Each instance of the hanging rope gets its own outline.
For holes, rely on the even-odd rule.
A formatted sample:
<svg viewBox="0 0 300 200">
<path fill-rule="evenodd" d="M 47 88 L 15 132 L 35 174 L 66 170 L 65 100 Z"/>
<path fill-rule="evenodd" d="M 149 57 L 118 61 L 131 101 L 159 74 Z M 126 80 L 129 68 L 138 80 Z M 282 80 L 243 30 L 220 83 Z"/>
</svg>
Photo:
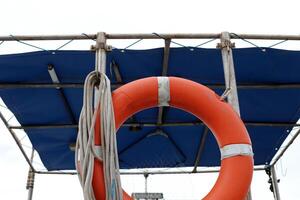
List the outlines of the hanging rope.
<svg viewBox="0 0 300 200">
<path fill-rule="evenodd" d="M 94 166 L 94 160 L 95 158 L 103 162 L 103 167 L 105 178 L 106 200 L 122 200 L 122 192 L 120 179 L 118 158 L 116 138 L 115 132 L 116 133 L 111 93 L 110 82 L 105 74 L 99 74 L 96 72 L 91 72 L 87 77 L 84 84 L 83 107 L 80 115 L 79 124 L 79 129 L 76 146 L 75 161 L 81 186 L 82 186 L 85 200 L 94 200 L 95 198 L 92 185 L 92 181 Z M 97 112 L 94 112 L 94 106 L 93 102 L 94 98 L 94 90 L 97 85 L 100 91 L 95 93 L 95 94 L 100 103 L 96 105 L 96 111 L 100 109 L 101 137 L 102 144 L 99 147 L 94 145 L 95 126 L 97 117 Z M 100 84 L 99 82 L 100 77 Z"/>
</svg>

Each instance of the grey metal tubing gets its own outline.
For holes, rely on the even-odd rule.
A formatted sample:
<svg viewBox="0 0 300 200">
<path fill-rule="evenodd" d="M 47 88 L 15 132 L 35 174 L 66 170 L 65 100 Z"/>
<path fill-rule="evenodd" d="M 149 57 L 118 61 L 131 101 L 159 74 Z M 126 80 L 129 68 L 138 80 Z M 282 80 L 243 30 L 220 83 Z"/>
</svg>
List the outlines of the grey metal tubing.
<svg viewBox="0 0 300 200">
<path fill-rule="evenodd" d="M 203 154 L 203 149 L 204 151 L 205 144 L 209 131 L 208 127 L 206 125 L 203 132 L 203 133 L 201 137 L 200 142 L 198 149 L 198 150 L 194 164 L 194 167 L 192 171 L 193 173 L 197 172 L 197 168 L 200 162 L 202 154 Z"/>
<path fill-rule="evenodd" d="M 28 195 L 27 199 L 30 200 L 32 200 L 33 194 L 33 188 L 29 188 L 28 191 Z"/>
<path fill-rule="evenodd" d="M 83 83 L 0 83 L 0 89 L 24 89 L 29 88 L 27 89 L 42 88 L 58 88 L 56 87 L 65 88 L 83 88 Z M 241 84 L 237 85 L 238 90 L 239 89 L 300 89 L 300 83 L 298 84 L 294 83 L 296 84 Z M 203 84 L 206 86 L 212 89 L 225 89 L 225 85 L 221 84 Z M 113 84 L 111 85 L 112 89 L 115 89 L 125 84 L 117 83 L 119 84 Z"/>
<path fill-rule="evenodd" d="M 77 123 L 76 120 L 76 118 L 69 103 L 63 90 L 61 87 L 57 87 L 56 90 L 58 90 L 59 96 L 60 96 L 65 108 L 66 109 L 71 121 L 73 124 Z M 54 65 L 50 64 L 48 66 L 48 72 L 51 79 L 54 84 L 59 84 L 60 82 L 59 78 L 55 70 L 55 69 Z"/>
<path fill-rule="evenodd" d="M 28 189 L 28 198 L 26 199 L 31 200 L 32 200 L 34 186 L 35 174 L 30 167 L 29 169 L 27 182 L 26 189 Z M 32 147 L 32 152 L 30 160 L 32 164 L 33 161 L 34 155 L 34 150 Z"/>
<path fill-rule="evenodd" d="M 215 169 L 200 169 L 196 172 L 192 172 L 192 170 L 186 171 L 153 171 L 155 172 L 147 171 L 147 172 L 149 175 L 153 175 L 176 174 L 187 174 L 204 173 L 216 173 L 220 171 L 220 168 L 218 167 Z M 128 172 L 121 171 L 120 174 L 123 175 L 142 175 L 146 172 Z M 266 166 L 255 166 L 254 169 L 254 171 L 260 171 L 265 170 Z"/>
<path fill-rule="evenodd" d="M 169 39 L 216 39 L 220 38 L 221 34 L 219 33 L 167 33 L 162 33 L 158 35 L 151 33 L 121 34 L 115 33 L 106 34 L 106 39 L 162 39 L 160 38 Z M 24 35 L 4 36 L 0 36 L 0 41 L 11 41 L 20 40 L 24 41 L 33 40 L 88 40 L 93 39 L 94 41 L 97 37 L 97 34 L 79 34 L 75 35 Z M 239 39 L 241 38 L 246 39 L 269 40 L 300 40 L 300 35 L 291 35 L 269 34 L 242 34 L 239 33 L 235 34 L 231 34 L 231 39 Z M 239 37 L 235 36 L 238 35 Z"/>
<path fill-rule="evenodd" d="M 170 47 L 171 41 L 170 39 L 166 39 L 165 42 L 164 53 L 162 67 L 162 71 L 161 75 L 163 76 L 167 76 L 168 67 L 169 61 Z M 163 123 L 163 114 L 165 110 L 165 108 L 163 107 L 159 107 L 158 109 L 157 124 L 159 125 Z"/>
<path fill-rule="evenodd" d="M 121 84 L 123 81 L 122 75 L 121 75 L 119 67 L 113 59 L 110 65 L 114 73 L 116 80 L 118 84 Z"/>
<path fill-rule="evenodd" d="M 44 175 L 77 175 L 78 173 L 76 171 L 72 172 L 56 171 L 37 171 L 34 173 Z"/>
<path fill-rule="evenodd" d="M 181 33 L 146 33 L 126 34 L 120 34 L 116 33 L 118 34 L 106 34 L 107 39 L 209 39 L 218 38 L 220 37 L 220 33 L 185 33 L 187 34 Z"/>
<path fill-rule="evenodd" d="M 236 82 L 234 65 L 232 52 L 232 48 L 230 39 L 230 34 L 227 32 L 223 32 L 221 35 L 221 41 L 220 46 L 222 57 L 224 73 L 226 89 L 229 89 L 229 93 L 227 98 L 228 102 L 238 114 L 240 117 L 240 112 L 238 96 L 237 91 L 237 86 Z"/>
<path fill-rule="evenodd" d="M 167 74 L 169 62 L 170 49 L 171 39 L 166 39 L 165 41 L 164 54 L 162 68 L 162 76 L 167 76 Z"/>
<path fill-rule="evenodd" d="M 240 116 L 240 111 L 238 95 L 237 90 L 237 85 L 235 75 L 235 70 L 233 57 L 232 52 L 232 48 L 231 37 L 230 33 L 226 32 L 222 32 L 221 35 L 219 47 L 221 50 L 222 59 L 224 72 L 225 82 L 226 88 L 229 92 L 227 98 L 228 103 L 232 106 L 236 113 Z M 251 187 L 250 187 L 246 197 L 246 200 L 252 200 L 251 189 Z"/>
<path fill-rule="evenodd" d="M 96 39 L 96 34 L 83 34 L 77 35 L 73 34 L 75 35 L 22 35 L 4 36 L 0 36 L 0 41 L 14 41 L 19 40 L 23 41 L 38 40 L 42 41 L 43 40 L 83 40 Z"/>
<path fill-rule="evenodd" d="M 278 181 L 276 173 L 275 167 L 274 165 L 270 167 L 271 171 L 272 181 L 273 190 L 274 198 L 275 200 L 279 200 L 281 199 L 279 190 Z"/>
<path fill-rule="evenodd" d="M 191 171 L 193 170 L 185 170 L 181 171 L 147 171 L 148 174 L 151 175 L 177 174 L 195 174 Z M 77 173 L 76 171 L 72 172 L 56 171 L 37 171 L 34 173 L 48 175 L 48 174 L 63 175 L 77 175 Z M 215 169 L 201 169 L 194 173 L 215 173 L 219 172 L 220 168 L 218 167 Z M 122 175 L 143 175 L 146 173 L 144 172 L 128 172 L 121 170 L 120 173 Z M 269 166 L 255 166 L 254 169 L 254 171 L 260 171 L 264 170 Z"/>
<path fill-rule="evenodd" d="M 106 73 L 106 50 L 107 46 L 106 42 L 107 38 L 105 33 L 103 32 L 99 32 L 98 34 L 97 32 L 96 43 L 96 66 L 98 71 L 104 74 Z"/>
<path fill-rule="evenodd" d="M 76 124 L 56 124 L 58 125 L 52 124 L 48 124 L 50 125 L 33 125 L 13 126 L 9 126 L 9 129 L 42 129 L 71 128 L 76 128 L 79 126 Z M 291 123 L 279 122 L 243 122 L 248 126 L 260 126 L 279 127 L 300 127 L 300 124 Z M 158 125 L 160 126 L 164 127 L 169 126 L 186 126 L 203 125 L 203 122 L 198 121 L 200 122 L 183 122 L 165 123 Z M 126 127 L 134 126 L 149 127 L 156 127 L 157 125 L 156 123 L 125 123 L 121 126 Z"/>
<path fill-rule="evenodd" d="M 158 35 L 156 34 L 150 33 L 146 34 L 140 33 L 142 34 L 107 34 L 107 38 L 110 39 L 162 39 L 160 38 L 169 39 L 216 39 L 220 38 L 221 34 L 219 33 L 185 33 L 187 34 L 182 33 L 166 34 L 162 33 Z M 241 39 L 239 38 L 247 39 L 268 40 L 300 40 L 300 35 L 293 35 L 265 34 L 241 34 L 237 33 L 235 34 L 230 34 L 231 38 L 234 39 Z"/>
<path fill-rule="evenodd" d="M 274 156 L 272 161 L 271 162 L 270 166 L 274 166 L 283 155 L 292 143 L 293 143 L 300 133 L 300 128 L 293 136 L 286 146 L 285 145 L 282 151 L 280 151 L 280 153 Z M 293 127 L 300 127 L 300 124 L 298 124 Z"/>
<path fill-rule="evenodd" d="M 21 143 L 18 138 L 16 134 L 12 129 L 5 118 L 1 112 L 0 113 L 0 117 L 6 127 L 12 136 L 20 150 L 24 157 L 26 161 L 34 173 L 36 171 L 30 160 L 25 152 L 24 148 L 23 148 Z"/>
<path fill-rule="evenodd" d="M 79 88 L 83 88 L 83 83 L 0 83 L 0 89 L 31 89 L 38 88 L 36 89 L 45 88 Z"/>
<path fill-rule="evenodd" d="M 76 124 L 58 124 L 56 125 L 31 125 L 15 126 L 9 126 L 9 129 L 25 129 L 23 130 L 32 129 L 52 129 L 69 128 L 78 128 L 78 125 Z"/>
</svg>

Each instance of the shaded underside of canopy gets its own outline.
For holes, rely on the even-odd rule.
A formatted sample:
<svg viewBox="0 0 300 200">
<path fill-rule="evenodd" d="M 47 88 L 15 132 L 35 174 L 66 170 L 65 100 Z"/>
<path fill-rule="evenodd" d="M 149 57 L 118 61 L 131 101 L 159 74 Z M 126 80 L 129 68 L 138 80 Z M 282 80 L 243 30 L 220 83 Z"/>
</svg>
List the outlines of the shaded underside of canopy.
<svg viewBox="0 0 300 200">
<path fill-rule="evenodd" d="M 88 51 L 43 51 L 0 56 L 0 95 L 4 102 L 13 113 L 22 126 L 27 127 L 26 132 L 34 147 L 38 152 L 45 167 L 49 170 L 56 170 L 75 169 L 74 160 L 74 152 L 70 148 L 70 144 L 76 143 L 77 125 L 82 105 L 83 83 L 86 76 L 90 71 L 94 70 L 95 56 L 94 52 Z M 259 48 L 233 49 L 239 101 L 242 119 L 245 123 L 251 138 L 253 145 L 255 165 L 261 165 L 269 163 L 291 130 L 291 124 L 296 123 L 300 116 L 300 83 L 300 52 L 267 48 L 263 51 Z M 128 120 L 125 125 L 118 130 L 117 137 L 120 165 L 121 169 L 171 167 L 187 167 L 194 166 L 205 128 L 201 121 L 190 114 L 174 108 L 164 108 L 163 121 L 163 126 L 156 126 L 158 113 L 158 108 L 153 108 L 138 113 Z M 170 48 L 167 75 L 186 78 L 211 87 L 219 96 L 224 90 L 224 76 L 220 49 L 184 48 Z M 162 75 L 164 48 L 144 50 L 123 50 L 115 49 L 107 54 L 107 61 L 106 72 L 114 88 L 140 78 Z M 213 134 L 209 131 L 199 162 L 199 166 L 220 166 L 220 153 Z M 52 84 L 48 69 L 49 65 L 53 66 L 62 87 L 38 87 L 43 85 Z M 166 134 L 154 134 L 158 129 Z"/>
</svg>

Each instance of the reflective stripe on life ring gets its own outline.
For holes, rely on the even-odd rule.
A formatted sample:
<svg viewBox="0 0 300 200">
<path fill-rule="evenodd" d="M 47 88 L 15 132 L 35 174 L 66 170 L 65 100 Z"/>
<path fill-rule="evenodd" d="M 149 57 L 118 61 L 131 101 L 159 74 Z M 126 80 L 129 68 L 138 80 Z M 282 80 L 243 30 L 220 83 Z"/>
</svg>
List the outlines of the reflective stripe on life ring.
<svg viewBox="0 0 300 200">
<path fill-rule="evenodd" d="M 171 77 L 151 77 L 134 81 L 123 86 L 115 90 L 112 95 L 115 115 L 116 128 L 118 129 L 129 117 L 138 112 L 149 108 L 168 105 L 188 112 L 194 115 L 204 122 L 209 129 L 213 132 L 219 146 L 222 157 L 221 160 L 221 167 L 218 179 L 212 189 L 203 199 L 208 200 L 244 200 L 250 187 L 253 171 L 253 156 L 250 138 L 242 121 L 232 108 L 226 103 L 220 100 L 220 98 L 215 92 L 204 86 L 195 82 L 181 78 Z M 102 162 L 95 160 L 93 179 L 93 187 L 95 196 L 97 200 L 105 200 L 105 189 Z M 95 135 L 95 145 L 101 145 L 100 134 Z M 126 200 L 132 199 L 125 191 L 122 197 Z M 101 130 L 99 122 L 95 127 L 97 133 Z"/>
</svg>

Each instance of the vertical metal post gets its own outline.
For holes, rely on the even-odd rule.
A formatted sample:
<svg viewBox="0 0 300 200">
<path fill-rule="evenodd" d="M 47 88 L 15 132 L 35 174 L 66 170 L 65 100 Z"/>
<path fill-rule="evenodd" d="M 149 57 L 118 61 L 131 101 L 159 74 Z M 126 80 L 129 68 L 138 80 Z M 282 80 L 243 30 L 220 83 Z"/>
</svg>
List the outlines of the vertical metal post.
<svg viewBox="0 0 300 200">
<path fill-rule="evenodd" d="M 234 47 L 234 45 L 230 40 L 230 35 L 228 32 L 224 32 L 222 33 L 221 34 L 221 44 L 220 42 L 219 46 L 221 49 L 223 65 L 225 80 L 226 89 L 227 89 L 231 90 L 227 98 L 229 103 L 240 116 L 240 111 L 238 98 L 236 82 L 234 66 L 232 51 L 232 47 Z"/>
<path fill-rule="evenodd" d="M 147 195 L 148 191 L 148 180 L 149 174 L 147 173 L 144 174 L 145 180 L 145 192 Z"/>
<path fill-rule="evenodd" d="M 281 199 L 280 196 L 278 184 L 278 181 L 275 168 L 275 165 L 274 165 L 270 167 L 271 171 L 272 182 L 273 190 L 274 198 L 275 200 L 279 200 Z"/>
<path fill-rule="evenodd" d="M 106 52 L 108 48 L 108 46 L 106 44 L 106 34 L 104 32 L 100 32 L 97 34 L 96 45 L 96 70 L 97 70 L 102 73 L 105 73 L 106 69 Z"/>
<path fill-rule="evenodd" d="M 91 47 L 95 50 L 96 50 L 95 59 L 95 70 L 101 73 L 105 73 L 106 71 L 106 52 L 108 48 L 108 47 L 106 44 L 106 34 L 103 32 L 98 32 L 97 35 L 96 41 L 96 45 Z M 94 107 L 95 109 L 97 105 L 99 100 L 97 99 L 98 97 L 97 92 L 99 92 L 96 88 L 95 90 Z"/>
<path fill-rule="evenodd" d="M 34 185 L 35 173 L 32 169 L 33 168 L 29 168 L 28 176 L 27 181 L 26 189 L 28 190 L 28 198 L 26 199 L 31 200 L 32 200 L 33 192 Z M 30 160 L 31 164 L 33 162 L 34 154 L 34 148 L 32 148 L 32 151 Z"/>
<path fill-rule="evenodd" d="M 230 40 L 230 36 L 229 32 L 222 32 L 221 35 L 221 43 L 217 46 L 222 49 L 221 50 L 223 65 L 225 80 L 226 89 L 230 91 L 227 97 L 228 102 L 233 108 L 237 113 L 240 117 L 240 111 L 238 97 L 236 82 L 235 74 L 233 57 L 232 53 L 232 49 L 234 45 Z M 246 200 L 252 200 L 251 193 L 251 189 L 249 189 L 249 191 L 247 195 Z"/>
</svg>

